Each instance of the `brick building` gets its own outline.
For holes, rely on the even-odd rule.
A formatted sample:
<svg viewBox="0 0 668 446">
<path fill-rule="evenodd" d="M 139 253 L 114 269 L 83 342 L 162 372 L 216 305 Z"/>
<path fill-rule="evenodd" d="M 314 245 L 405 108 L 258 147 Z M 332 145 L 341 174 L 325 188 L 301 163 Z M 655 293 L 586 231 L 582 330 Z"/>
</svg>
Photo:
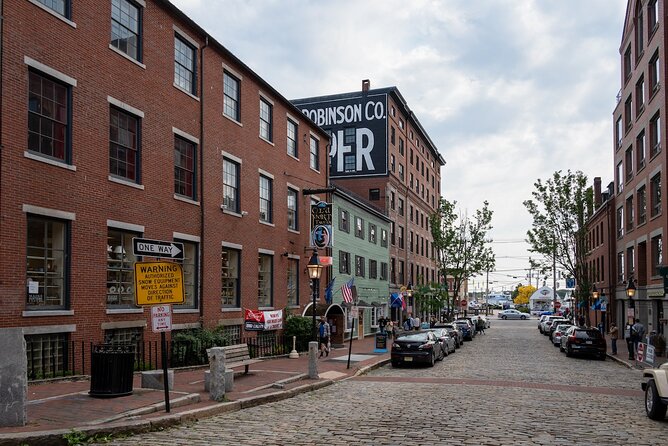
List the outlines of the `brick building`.
<svg viewBox="0 0 668 446">
<path fill-rule="evenodd" d="M 410 285 L 439 282 L 437 267 L 433 259 L 432 237 L 428 224 L 428 216 L 436 211 L 439 204 L 441 180 L 440 168 L 446 163 L 404 98 L 396 87 L 371 89 L 369 80 L 364 80 L 361 91 L 293 100 L 294 104 L 321 127 L 332 134 L 332 148 L 330 152 L 330 178 L 333 184 L 342 186 L 365 198 L 388 214 L 391 221 L 390 234 L 390 294 Z M 414 311 L 414 302 L 410 299 L 409 308 Z M 399 319 L 399 314 L 392 314 L 393 318 Z"/>
<path fill-rule="evenodd" d="M 666 216 L 663 211 L 665 198 L 664 187 L 668 159 L 661 140 L 666 133 L 666 76 L 665 69 L 666 51 L 665 2 L 661 0 L 629 0 L 627 7 L 620 48 L 621 88 L 613 115 L 614 130 L 614 234 L 611 239 L 615 249 L 613 286 L 617 303 L 616 308 L 617 323 L 622 324 L 632 317 L 638 317 L 649 331 L 665 332 L 667 322 L 665 312 L 666 302 L 659 267 L 664 264 L 663 234 L 668 230 Z M 635 297 L 630 301 L 624 290 L 632 280 L 638 288 Z"/>
<path fill-rule="evenodd" d="M 243 309 L 294 309 L 297 314 L 309 303 L 310 289 L 305 267 L 309 257 L 309 199 L 302 190 L 326 186 L 324 154 L 330 138 L 276 90 L 168 1 L 152 0 L 69 1 L 19 0 L 3 3 L 2 48 L 0 194 L 0 327 L 24 327 L 27 339 L 47 346 L 58 340 L 87 341 L 156 339 L 147 323 L 151 311 L 134 305 L 133 237 L 183 242 L 185 251 L 184 272 L 185 304 L 174 306 L 173 329 L 224 325 L 231 336 L 243 336 Z M 43 360 L 78 354 L 51 348 Z"/>
</svg>

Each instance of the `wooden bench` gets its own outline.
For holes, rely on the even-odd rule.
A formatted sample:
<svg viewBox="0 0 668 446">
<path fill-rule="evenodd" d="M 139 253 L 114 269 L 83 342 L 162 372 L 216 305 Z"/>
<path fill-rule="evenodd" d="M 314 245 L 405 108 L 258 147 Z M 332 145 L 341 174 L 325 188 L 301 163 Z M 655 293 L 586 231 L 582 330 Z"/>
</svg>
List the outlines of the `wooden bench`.
<svg viewBox="0 0 668 446">
<path fill-rule="evenodd" d="M 249 354 L 248 345 L 244 343 L 245 344 L 239 344 L 222 347 L 225 352 L 225 368 L 232 368 L 244 365 L 245 369 L 244 373 L 248 375 L 249 369 L 249 365 L 263 361 L 259 359 L 251 359 Z"/>
</svg>

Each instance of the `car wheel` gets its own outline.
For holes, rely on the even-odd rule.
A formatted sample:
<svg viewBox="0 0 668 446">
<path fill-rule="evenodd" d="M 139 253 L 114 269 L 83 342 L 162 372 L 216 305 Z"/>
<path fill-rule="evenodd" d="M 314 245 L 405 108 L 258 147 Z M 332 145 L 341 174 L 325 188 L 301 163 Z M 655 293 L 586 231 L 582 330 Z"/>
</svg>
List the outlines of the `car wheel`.
<svg viewBox="0 0 668 446">
<path fill-rule="evenodd" d="M 506 314 L 505 316 L 504 314 L 502 317 L 503 320 L 506 320 L 507 318 Z"/>
<path fill-rule="evenodd" d="M 559 344 L 559 348 L 561 352 L 565 352 L 564 348 L 560 345 Z"/>
<path fill-rule="evenodd" d="M 567 346 L 566 351 L 566 355 L 567 357 L 571 357 L 572 355 L 572 351 L 570 347 L 571 346 Z"/>
<path fill-rule="evenodd" d="M 599 360 L 604 361 L 606 360 L 606 355 L 605 353 L 601 353 L 599 356 Z"/>
<path fill-rule="evenodd" d="M 525 316 L 521 316 L 520 318 L 521 320 L 525 320 L 527 318 Z"/>
<path fill-rule="evenodd" d="M 645 407 L 647 416 L 653 420 L 663 420 L 665 417 L 667 409 L 667 405 L 661 401 L 654 379 L 650 379 L 647 384 L 645 392 Z"/>
<path fill-rule="evenodd" d="M 444 348 L 441 348 L 441 352 L 439 356 L 439 361 L 442 361 L 448 354 L 447 349 L 445 350 L 442 349 Z"/>
</svg>

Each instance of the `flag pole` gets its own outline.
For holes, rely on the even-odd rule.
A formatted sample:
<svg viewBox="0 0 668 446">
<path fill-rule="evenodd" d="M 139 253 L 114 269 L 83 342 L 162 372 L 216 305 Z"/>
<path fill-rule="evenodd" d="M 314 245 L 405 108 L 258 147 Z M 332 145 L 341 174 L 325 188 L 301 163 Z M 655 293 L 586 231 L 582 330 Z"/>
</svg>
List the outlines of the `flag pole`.
<svg viewBox="0 0 668 446">
<path fill-rule="evenodd" d="M 347 369 L 351 368 L 350 367 L 351 356 L 352 346 L 352 342 L 355 325 L 355 319 L 353 318 L 352 323 L 353 321 L 353 324 L 351 328 L 351 333 L 349 341 L 349 348 L 347 364 Z M 352 289 L 354 306 L 357 306 L 357 295 L 356 286 L 352 285 Z M 358 314 L 358 320 L 359 318 L 359 313 Z M 359 308 L 358 311 L 359 312 Z"/>
</svg>

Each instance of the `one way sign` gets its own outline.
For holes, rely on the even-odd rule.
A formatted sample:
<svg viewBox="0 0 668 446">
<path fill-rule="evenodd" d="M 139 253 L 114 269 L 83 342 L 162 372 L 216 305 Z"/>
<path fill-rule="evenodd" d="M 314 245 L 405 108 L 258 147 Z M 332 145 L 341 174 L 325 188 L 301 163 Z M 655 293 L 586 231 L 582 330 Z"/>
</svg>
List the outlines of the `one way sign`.
<svg viewBox="0 0 668 446">
<path fill-rule="evenodd" d="M 135 256 L 145 256 L 176 259 L 179 260 L 183 260 L 184 256 L 184 249 L 183 244 L 178 242 L 154 240 L 137 238 L 133 238 L 133 251 Z"/>
</svg>

